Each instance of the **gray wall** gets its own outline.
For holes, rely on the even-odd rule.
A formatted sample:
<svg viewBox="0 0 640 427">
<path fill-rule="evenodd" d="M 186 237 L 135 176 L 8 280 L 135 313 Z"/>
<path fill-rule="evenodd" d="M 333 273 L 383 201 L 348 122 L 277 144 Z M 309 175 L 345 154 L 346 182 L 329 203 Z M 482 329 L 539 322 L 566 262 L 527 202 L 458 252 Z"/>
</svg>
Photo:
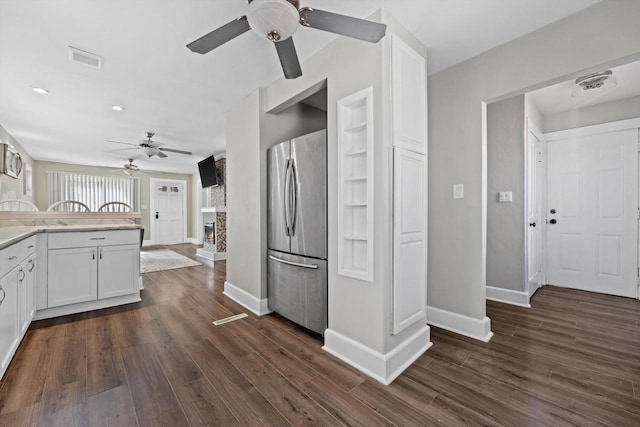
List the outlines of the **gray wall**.
<svg viewBox="0 0 640 427">
<path fill-rule="evenodd" d="M 24 165 L 23 170 L 19 177 L 16 179 L 5 177 L 0 178 L 0 200 L 13 199 L 25 200 L 30 202 L 34 202 L 36 193 L 35 182 L 35 176 L 33 183 L 33 193 L 31 196 L 27 196 L 24 191 L 24 175 Z M 24 148 L 0 125 L 0 141 L 13 145 L 16 150 L 20 153 L 24 164 L 28 164 L 34 169 L 34 160 Z"/>
<path fill-rule="evenodd" d="M 483 208 L 487 196 L 483 184 L 486 174 L 482 103 L 519 94 L 545 86 L 574 78 L 583 73 L 628 62 L 640 56 L 640 35 L 637 18 L 640 14 L 640 2 L 624 0 L 599 3 L 576 14 L 431 76 L 429 82 L 429 264 L 428 280 L 429 305 L 480 320 L 485 316 L 486 253 L 486 212 Z M 463 183 L 465 187 L 465 199 L 453 200 L 450 194 L 453 183 Z"/>
<path fill-rule="evenodd" d="M 604 123 L 640 117 L 640 96 L 637 96 L 624 99 L 557 113 L 544 116 L 542 131 L 546 133 L 556 131 L 599 124 Z"/>
<path fill-rule="evenodd" d="M 525 210 L 525 113 L 524 94 L 487 105 L 487 257 L 487 285 L 517 291 L 526 291 L 525 267 L 525 228 L 524 224 Z M 499 191 L 513 191 L 513 203 L 498 203 L 498 195 Z"/>
</svg>

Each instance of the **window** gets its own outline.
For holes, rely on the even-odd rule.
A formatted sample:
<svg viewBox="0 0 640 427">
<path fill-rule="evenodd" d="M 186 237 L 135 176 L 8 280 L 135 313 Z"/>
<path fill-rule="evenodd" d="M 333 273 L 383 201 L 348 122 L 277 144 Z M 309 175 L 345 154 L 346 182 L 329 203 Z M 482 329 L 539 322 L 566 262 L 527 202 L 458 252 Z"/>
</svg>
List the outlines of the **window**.
<svg viewBox="0 0 640 427">
<path fill-rule="evenodd" d="M 48 172 L 48 185 L 49 205 L 59 201 L 72 200 L 84 203 L 94 212 L 104 203 L 116 201 L 126 203 L 133 207 L 134 211 L 139 211 L 140 189 L 140 183 L 139 178 L 129 177 L 101 176 L 97 175 L 61 172 Z"/>
</svg>

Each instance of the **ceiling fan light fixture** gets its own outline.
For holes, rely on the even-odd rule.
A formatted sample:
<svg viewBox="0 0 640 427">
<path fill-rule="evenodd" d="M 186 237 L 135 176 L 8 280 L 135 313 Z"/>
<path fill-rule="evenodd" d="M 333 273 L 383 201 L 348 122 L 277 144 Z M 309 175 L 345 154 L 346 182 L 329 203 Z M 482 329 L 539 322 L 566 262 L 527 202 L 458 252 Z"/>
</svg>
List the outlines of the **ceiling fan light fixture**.
<svg viewBox="0 0 640 427">
<path fill-rule="evenodd" d="M 150 157 L 157 154 L 158 151 L 157 148 L 151 147 L 142 147 L 141 150 L 146 156 Z"/>
<path fill-rule="evenodd" d="M 285 40 L 292 36 L 300 26 L 299 22 L 300 18 L 297 8 L 290 2 L 286 0 L 252 0 L 248 6 L 247 19 L 250 27 L 254 31 L 261 37 L 275 42 Z"/>
</svg>

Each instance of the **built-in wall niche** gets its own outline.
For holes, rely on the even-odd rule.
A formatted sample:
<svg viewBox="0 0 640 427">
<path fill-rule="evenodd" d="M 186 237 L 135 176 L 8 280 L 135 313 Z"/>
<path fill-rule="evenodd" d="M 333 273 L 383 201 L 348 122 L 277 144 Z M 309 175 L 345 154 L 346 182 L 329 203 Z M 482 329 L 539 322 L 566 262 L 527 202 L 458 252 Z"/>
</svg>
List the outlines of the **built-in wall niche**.
<svg viewBox="0 0 640 427">
<path fill-rule="evenodd" d="M 338 101 L 337 106 L 338 149 L 339 156 L 338 175 L 338 198 L 339 212 L 338 225 L 339 241 L 338 250 L 339 274 L 362 280 L 373 281 L 373 114 L 373 88 L 369 87 Z"/>
</svg>

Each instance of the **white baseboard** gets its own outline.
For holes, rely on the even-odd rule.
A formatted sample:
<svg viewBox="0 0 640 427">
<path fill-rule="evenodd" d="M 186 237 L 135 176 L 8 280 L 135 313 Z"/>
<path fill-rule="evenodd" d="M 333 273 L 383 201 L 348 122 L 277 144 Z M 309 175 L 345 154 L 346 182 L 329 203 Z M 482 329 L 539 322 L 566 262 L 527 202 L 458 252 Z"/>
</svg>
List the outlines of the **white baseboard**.
<svg viewBox="0 0 640 427">
<path fill-rule="evenodd" d="M 210 252 L 206 250 L 203 248 L 198 248 L 196 252 L 196 256 L 206 259 L 210 261 L 226 260 L 226 253 L 214 252 Z"/>
<path fill-rule="evenodd" d="M 268 307 L 268 299 L 259 299 L 227 281 L 225 281 L 223 294 L 235 301 L 257 315 L 260 316 L 273 312 Z"/>
<path fill-rule="evenodd" d="M 491 322 L 489 318 L 485 317 L 481 320 L 465 316 L 452 312 L 429 306 L 427 306 L 427 323 L 434 326 L 438 327 L 488 343 L 493 335 L 491 331 Z"/>
<path fill-rule="evenodd" d="M 143 240 L 142 245 L 142 247 L 151 246 L 153 245 L 153 242 L 150 240 Z"/>
<path fill-rule="evenodd" d="M 543 286 L 542 284 L 537 284 L 532 285 L 530 282 L 529 287 L 529 292 L 528 294 L 529 298 L 529 302 L 531 298 L 535 293 L 535 292 Z M 545 283 L 544 279 L 542 283 Z"/>
<path fill-rule="evenodd" d="M 529 293 L 510 290 L 496 287 L 486 286 L 486 299 L 499 302 L 515 305 L 523 307 L 530 308 L 529 299 Z"/>
<path fill-rule="evenodd" d="M 396 378 L 431 346 L 430 337 L 430 328 L 425 324 L 421 329 L 391 351 L 385 354 L 380 353 L 352 339 L 330 329 L 325 330 L 325 343 L 322 349 L 385 385 L 389 384 Z"/>
<path fill-rule="evenodd" d="M 139 291 L 136 291 L 136 293 L 102 300 L 94 300 L 86 302 L 67 305 L 37 310 L 33 319 L 34 321 L 89 311 L 133 303 L 140 302 L 141 300 Z"/>
<path fill-rule="evenodd" d="M 202 242 L 196 238 L 192 237 L 185 239 L 185 243 L 189 243 L 191 244 L 198 245 Z"/>
</svg>

